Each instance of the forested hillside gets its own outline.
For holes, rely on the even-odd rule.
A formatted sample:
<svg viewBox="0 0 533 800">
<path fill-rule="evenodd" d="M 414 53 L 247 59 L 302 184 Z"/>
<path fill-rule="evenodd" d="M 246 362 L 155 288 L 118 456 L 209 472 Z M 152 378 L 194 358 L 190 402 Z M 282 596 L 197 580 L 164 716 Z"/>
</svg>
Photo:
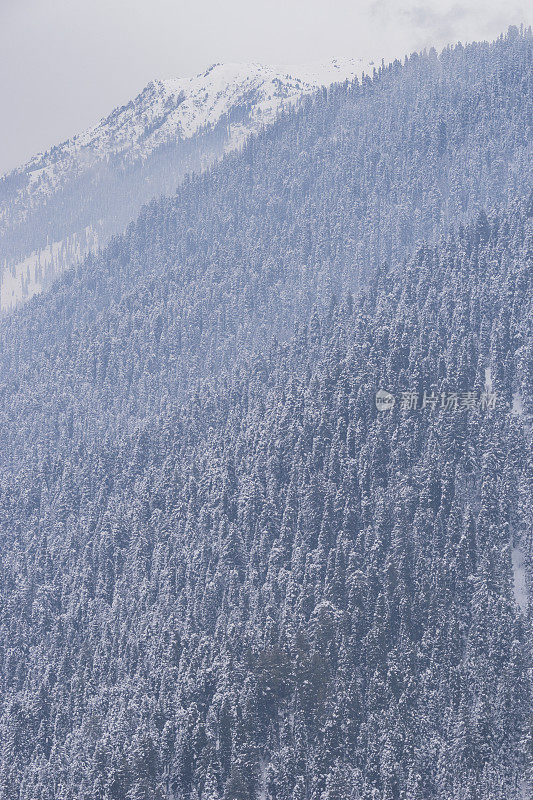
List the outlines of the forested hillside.
<svg viewBox="0 0 533 800">
<path fill-rule="evenodd" d="M 189 180 L 173 198 L 150 205 L 125 234 L 0 324 L 0 795 L 8 800 L 242 800 L 522 800 L 530 774 L 530 677 L 531 605 L 517 590 L 512 554 L 520 551 L 529 572 L 531 549 L 531 464 L 533 196 L 531 192 L 531 35 L 513 31 L 496 42 L 415 57 L 387 68 L 362 85 L 342 86 L 309 101 L 203 177 Z M 397 402 L 389 412 L 376 409 L 376 390 L 391 391 Z"/>
</svg>

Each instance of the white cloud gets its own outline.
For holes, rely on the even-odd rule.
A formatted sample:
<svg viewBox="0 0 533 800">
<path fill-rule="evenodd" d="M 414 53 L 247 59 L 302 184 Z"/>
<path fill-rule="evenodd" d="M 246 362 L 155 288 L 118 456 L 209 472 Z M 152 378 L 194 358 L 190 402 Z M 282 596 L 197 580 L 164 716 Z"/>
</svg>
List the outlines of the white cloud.
<svg viewBox="0 0 533 800">
<path fill-rule="evenodd" d="M 387 29 L 395 29 L 399 39 L 412 41 L 414 49 L 419 49 L 430 46 L 441 47 L 447 43 L 457 41 L 468 41 L 484 38 L 492 38 L 505 31 L 509 25 L 532 22 L 530 5 L 518 0 L 509 0 L 504 5 L 498 0 L 470 0 L 460 3 L 448 0 L 438 0 L 438 2 L 422 2 L 418 0 L 404 0 L 400 3 L 389 0 L 374 0 L 371 4 L 371 15 Z"/>
</svg>

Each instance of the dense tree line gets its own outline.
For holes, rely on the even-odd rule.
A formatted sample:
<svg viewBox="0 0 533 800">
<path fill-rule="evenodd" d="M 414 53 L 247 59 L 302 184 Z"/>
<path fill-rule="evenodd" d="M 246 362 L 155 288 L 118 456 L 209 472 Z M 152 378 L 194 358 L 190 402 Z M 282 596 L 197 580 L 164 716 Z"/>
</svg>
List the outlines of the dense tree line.
<svg viewBox="0 0 533 800">
<path fill-rule="evenodd" d="M 174 198 L 150 205 L 122 237 L 0 324 L 0 793 L 8 800 L 109 800 L 167 798 L 186 800 L 401 800 L 518 800 L 526 790 L 530 755 L 530 609 L 520 610 L 513 595 L 512 547 L 530 555 L 533 199 L 526 189 L 531 177 L 531 35 L 512 31 L 498 42 L 418 56 L 382 70 L 361 86 L 345 86 L 315 98 L 205 176 L 187 182 Z M 442 408 L 441 395 L 489 392 L 498 398 L 495 407 Z M 402 409 L 401 392 L 438 397 L 435 407 Z M 399 399 L 391 411 L 377 411 L 374 394 L 382 387 Z"/>
</svg>

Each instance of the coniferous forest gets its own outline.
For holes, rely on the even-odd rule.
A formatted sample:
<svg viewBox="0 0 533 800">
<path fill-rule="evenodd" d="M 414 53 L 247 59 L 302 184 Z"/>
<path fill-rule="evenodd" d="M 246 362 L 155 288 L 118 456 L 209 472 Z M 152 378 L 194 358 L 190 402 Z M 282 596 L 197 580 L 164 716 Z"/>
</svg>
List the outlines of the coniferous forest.
<svg viewBox="0 0 533 800">
<path fill-rule="evenodd" d="M 175 195 L 151 202 L 121 236 L 65 273 L 47 292 L 0 319 L 0 798 L 13 800 L 525 800 L 532 795 L 531 600 L 533 353 L 533 88 L 531 31 L 512 28 L 496 41 L 416 54 L 308 98 L 201 176 L 189 176 Z M 378 389 L 394 396 L 393 408 L 377 408 Z"/>
</svg>

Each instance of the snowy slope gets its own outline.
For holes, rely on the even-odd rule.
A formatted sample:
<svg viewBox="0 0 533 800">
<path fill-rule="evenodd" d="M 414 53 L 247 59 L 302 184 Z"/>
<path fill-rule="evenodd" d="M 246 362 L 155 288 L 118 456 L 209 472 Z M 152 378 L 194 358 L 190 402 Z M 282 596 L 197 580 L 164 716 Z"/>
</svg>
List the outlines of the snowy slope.
<svg viewBox="0 0 533 800">
<path fill-rule="evenodd" d="M 214 64 L 205 72 L 191 78 L 154 81 L 131 103 L 115 112 L 96 126 L 65 145 L 68 153 L 74 153 L 87 150 L 102 157 L 112 152 L 127 150 L 132 156 L 147 155 L 158 145 L 172 137 L 191 137 L 203 126 L 216 124 L 222 116 L 249 102 L 253 107 L 253 126 L 271 121 L 282 105 L 292 103 L 304 93 L 309 93 L 322 86 L 352 78 L 370 67 L 361 60 L 350 59 L 345 61 L 333 61 L 323 66 L 307 67 L 279 67 L 256 64 Z"/>
<path fill-rule="evenodd" d="M 372 70 L 372 65 L 354 58 L 320 65 L 300 66 L 272 66 L 257 64 L 216 64 L 195 77 L 153 81 L 134 99 L 85 132 L 35 157 L 0 181 L 0 237 L 5 234 L 6 248 L 0 247 L 0 262 L 3 266 L 0 293 L 0 309 L 5 310 L 39 291 L 72 260 L 92 247 L 103 244 L 110 235 L 120 230 L 150 198 L 171 191 L 183 176 L 184 165 L 177 155 L 162 171 L 160 154 L 157 174 L 151 171 L 151 159 L 164 147 L 198 139 L 198 151 L 187 170 L 203 168 L 225 152 L 239 146 L 247 136 L 274 120 L 279 112 L 320 87 L 352 79 Z M 114 172 L 120 180 L 126 172 L 129 176 L 142 169 L 144 177 L 141 186 L 118 191 L 118 200 L 113 196 Z M 226 119 L 222 144 L 219 135 L 216 146 L 206 133 L 215 130 Z M 102 209 L 107 198 L 111 207 L 109 213 Z M 63 254 L 61 261 L 50 257 L 54 252 Z M 75 214 L 78 201 L 80 205 L 79 219 Z M 128 197 L 121 207 L 121 195 Z"/>
</svg>

